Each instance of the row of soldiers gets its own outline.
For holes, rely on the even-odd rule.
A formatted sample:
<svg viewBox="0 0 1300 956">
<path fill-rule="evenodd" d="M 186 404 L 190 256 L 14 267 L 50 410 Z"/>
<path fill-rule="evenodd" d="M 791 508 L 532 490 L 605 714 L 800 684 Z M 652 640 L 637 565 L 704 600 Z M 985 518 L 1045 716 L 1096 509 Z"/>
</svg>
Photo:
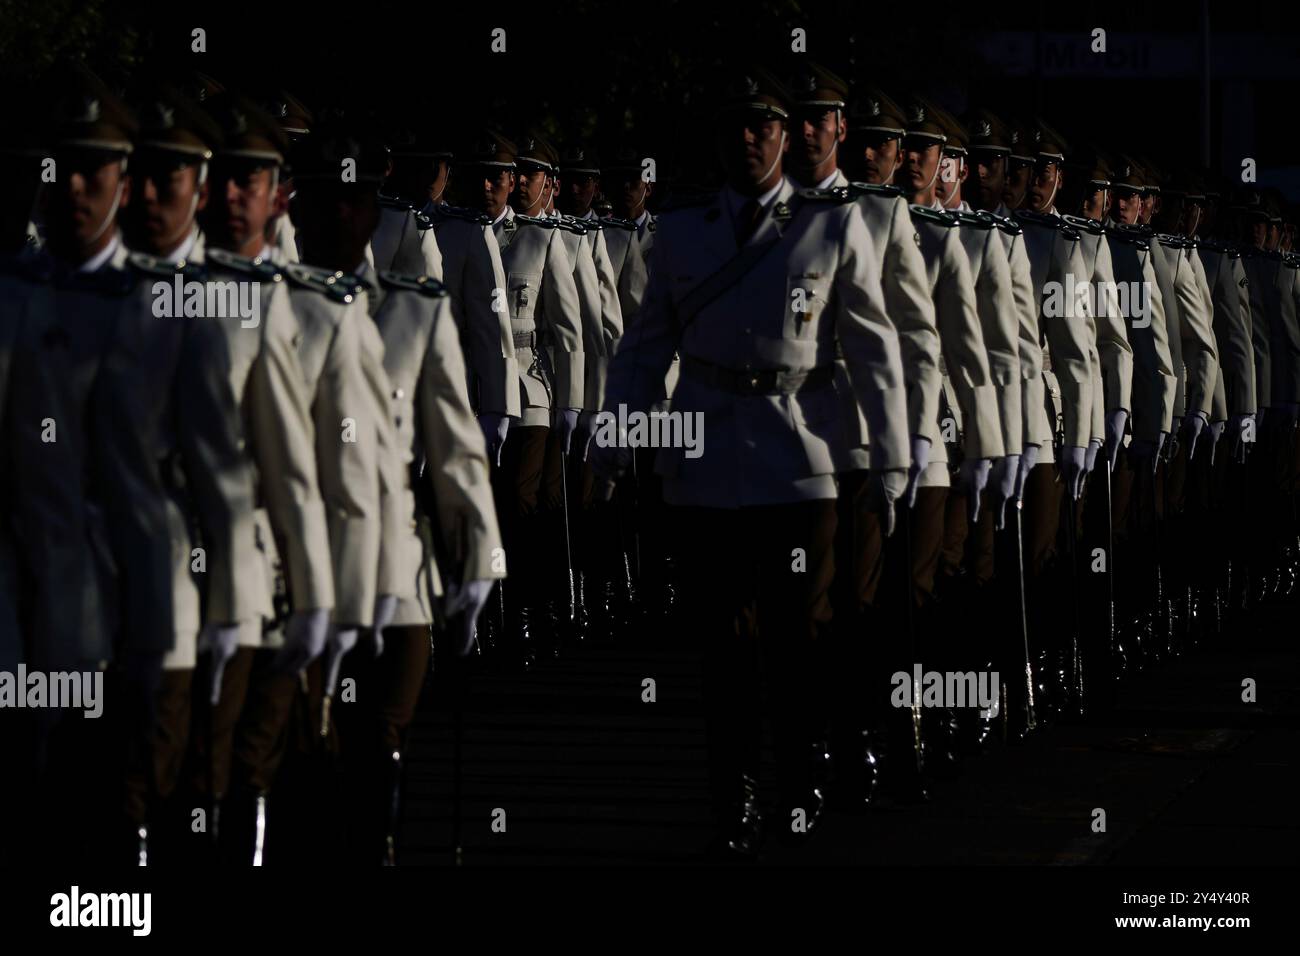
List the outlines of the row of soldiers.
<svg viewBox="0 0 1300 956">
<path fill-rule="evenodd" d="M 636 149 L 603 168 L 584 146 L 559 153 L 543 134 L 485 131 L 459 156 L 424 130 L 373 135 L 369 122 L 315 117 L 291 95 L 235 95 L 209 81 L 141 90 L 134 114 L 94 77 L 80 73 L 52 119 L 9 148 L 3 289 L 5 495 L 0 665 L 106 671 L 110 706 L 102 723 L 29 712 L 13 758 L 26 785 L 10 797 L 46 813 L 30 840 L 71 840 L 93 854 L 259 861 L 294 818 L 327 822 L 358 861 L 393 860 L 405 741 L 432 652 L 453 666 L 479 644 L 507 665 L 527 667 L 569 638 L 615 630 L 639 596 L 674 623 L 704 650 L 711 781 L 722 859 L 752 858 L 763 837 L 757 775 L 762 688 L 774 723 L 782 820 L 796 810 L 815 833 L 827 790 L 847 807 L 925 798 L 928 782 L 983 742 L 997 718 L 1017 737 L 1048 713 L 1080 713 L 1127 663 L 1158 654 L 1204 612 L 1293 582 L 1298 273 L 1280 213 L 1252 193 L 1235 204 L 1192 174 L 1069 146 L 1046 123 L 1010 124 L 984 109 L 960 121 L 919 95 L 903 104 L 814 65 L 783 82 L 756 68 L 719 87 L 715 134 L 728 185 L 657 220 L 645 207 L 655 187 Z M 296 736 L 340 739 L 342 793 L 301 813 L 268 814 L 268 796 Z M 999 715 L 890 705 L 890 674 L 932 669 L 999 671 Z M 703 415 L 704 455 L 593 442 L 601 408 Z M 249 309 L 159 310 L 160 295 L 189 281 L 258 292 Z M 63 826 L 89 781 L 101 813 L 84 829 Z M 1146 297 L 1073 299 L 1070 290 L 1138 283 Z M 38 226 L 28 216 L 49 158 Z M 596 215 L 601 190 L 618 216 Z"/>
<path fill-rule="evenodd" d="M 653 230 L 638 163 L 628 162 L 621 219 L 595 219 L 596 170 L 579 150 L 564 158 L 574 217 L 556 211 L 559 158 L 547 140 L 484 134 L 456 165 L 466 208 L 445 201 L 454 154 L 425 133 L 380 132 L 370 118 L 316 117 L 290 93 L 229 91 L 205 75 L 150 82 L 123 98 L 87 70 L 75 70 L 48 112 L 19 121 L 5 149 L 4 256 L 0 295 L 5 503 L 0 538 L 0 670 L 33 673 L 100 672 L 106 684 L 102 721 L 64 710 L 5 711 L 8 820 L 36 811 L 38 824 L 7 846 L 18 858 L 49 853 L 105 859 L 258 863 L 278 845 L 285 857 L 322 842 L 360 862 L 394 861 L 406 735 L 435 653 L 449 669 L 478 650 L 478 619 L 506 665 L 525 666 L 585 628 L 575 625 L 573 553 L 604 535 L 593 515 L 567 517 L 569 481 L 576 511 L 584 496 L 584 452 L 606 362 Z M 268 798 L 283 764 L 327 750 L 337 758 L 328 796 L 299 785 L 272 815 Z M 528 626 L 550 614 L 545 640 Z M 612 601 L 616 573 L 600 582 Z"/>
<path fill-rule="evenodd" d="M 827 799 L 850 811 L 883 802 L 919 802 L 997 730 L 1017 741 L 1047 719 L 1078 717 L 1107 702 L 1117 678 L 1223 628 L 1229 613 L 1292 592 L 1296 561 L 1297 404 L 1300 400 L 1300 259 L 1292 250 L 1296 211 L 1255 190 L 1234 190 L 1187 164 L 1167 168 L 1130 156 L 1146 144 L 1071 145 L 1045 121 L 1016 122 L 976 106 L 961 120 L 920 94 L 897 101 L 870 84 L 854 88 L 814 63 L 784 81 L 761 68 L 734 75 L 715 122 L 725 188 L 661 216 L 647 288 L 608 371 L 606 407 L 650 408 L 663 398 L 663 373 L 678 366 L 672 411 L 703 413 L 708 452 L 697 460 L 670 450 L 659 457 L 665 501 L 674 506 L 683 631 L 704 649 L 710 767 L 719 859 L 754 859 L 765 835 L 758 777 L 762 700 L 771 718 L 778 779 L 774 830 L 798 842 L 815 832 Z M 919 672 L 1001 675 L 991 707 L 957 707 L 949 700 L 922 701 Z M 621 448 L 594 451 L 597 472 L 614 477 L 631 464 Z"/>
</svg>

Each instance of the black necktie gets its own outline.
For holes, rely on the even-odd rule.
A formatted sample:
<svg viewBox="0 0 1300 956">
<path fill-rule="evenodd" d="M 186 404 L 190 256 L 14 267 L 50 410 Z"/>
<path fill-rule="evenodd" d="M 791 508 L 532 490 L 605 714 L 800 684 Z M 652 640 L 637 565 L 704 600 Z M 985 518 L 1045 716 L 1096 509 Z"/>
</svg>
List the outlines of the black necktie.
<svg viewBox="0 0 1300 956">
<path fill-rule="evenodd" d="M 742 248 L 755 231 L 762 217 L 763 209 L 757 200 L 751 199 L 744 204 L 737 216 L 735 221 L 737 246 Z"/>
</svg>

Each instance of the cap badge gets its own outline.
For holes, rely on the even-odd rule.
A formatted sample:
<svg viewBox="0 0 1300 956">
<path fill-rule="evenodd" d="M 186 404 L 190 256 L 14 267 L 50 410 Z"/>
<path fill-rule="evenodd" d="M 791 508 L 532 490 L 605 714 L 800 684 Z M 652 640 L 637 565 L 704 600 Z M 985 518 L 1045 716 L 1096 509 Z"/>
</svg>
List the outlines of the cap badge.
<svg viewBox="0 0 1300 956">
<path fill-rule="evenodd" d="M 93 123 L 98 121 L 101 116 L 101 105 L 98 99 L 94 97 L 86 97 L 79 104 L 79 111 L 73 121 L 84 123 Z"/>
<path fill-rule="evenodd" d="M 977 130 L 977 135 L 981 137 L 987 137 L 991 136 L 991 124 L 986 120 L 981 120 L 978 125 Z"/>
</svg>

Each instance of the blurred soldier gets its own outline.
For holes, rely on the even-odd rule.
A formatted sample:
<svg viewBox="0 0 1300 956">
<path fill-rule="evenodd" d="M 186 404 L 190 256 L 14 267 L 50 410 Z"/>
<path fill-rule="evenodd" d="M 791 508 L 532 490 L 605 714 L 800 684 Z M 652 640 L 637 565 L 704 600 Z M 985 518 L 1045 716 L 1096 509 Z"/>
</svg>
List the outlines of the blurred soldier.
<svg viewBox="0 0 1300 956">
<path fill-rule="evenodd" d="M 24 647 L 23 659 L 31 670 L 103 672 L 106 720 L 84 720 L 81 713 L 45 709 L 31 717 L 37 770 L 45 789 L 34 806 L 38 816 L 30 838 L 37 853 L 77 859 L 96 854 L 118 859 L 134 833 L 121 827 L 121 740 L 147 720 L 147 703 L 170 632 L 129 633 L 122 630 L 107 512 L 114 503 L 93 480 L 104 447 L 95 442 L 95 385 L 131 280 L 123 270 L 128 254 L 118 232 L 117 215 L 131 198 L 127 166 L 136 124 L 130 112 L 97 77 L 79 68 L 66 79 L 50 118 L 54 176 L 43 196 L 48 256 L 33 259 L 18 272 L 17 289 L 6 294 L 0 315 L 15 337 L 9 362 L 6 474 Z M 87 826 L 68 829 L 68 819 L 85 819 Z"/>
<path fill-rule="evenodd" d="M 205 540 L 238 575 L 223 600 L 213 600 L 211 579 L 200 650 L 211 651 L 197 674 L 205 693 L 195 710 L 189 778 L 200 796 L 211 803 L 207 834 L 220 838 L 229 857 L 238 863 L 260 862 L 266 825 L 266 795 L 276 760 L 275 751 L 299 675 L 324 649 L 334 594 L 328 524 L 318 485 L 311 391 L 297 352 L 303 332 L 278 269 L 266 262 L 272 251 L 264 236 L 274 212 L 279 175 L 288 145 L 280 126 L 249 100 L 226 93 L 204 104 L 222 131 L 223 144 L 213 158 L 211 200 L 203 221 L 208 242 L 204 261 L 214 280 L 249 297 L 253 315 L 221 314 L 195 324 L 194 346 L 187 349 L 178 378 L 185 390 L 180 399 L 202 409 L 238 410 L 238 419 L 210 412 L 225 430 L 211 434 L 198 450 L 203 462 L 191 475 Z M 237 724 L 239 742 L 254 742 L 235 755 Z M 284 617 L 282 647 L 277 625 Z"/>
<path fill-rule="evenodd" d="M 678 511 L 682 541 L 684 622 L 705 649 L 706 706 L 718 855 L 752 859 L 762 839 L 757 789 L 759 681 L 754 642 L 760 639 L 774 720 L 780 804 L 776 818 L 800 840 L 815 831 L 822 803 L 811 772 L 813 637 L 829 618 L 828 595 L 832 575 L 837 463 L 847 453 L 843 407 L 833 387 L 836 352 L 843 355 L 872 433 L 871 464 L 883 514 L 902 491 L 908 464 L 906 402 L 897 335 L 884 314 L 876 255 L 861 217 L 847 197 L 828 193 L 800 194 L 781 172 L 787 144 L 788 94 L 765 70 L 736 73 L 713 125 L 729 183 L 716 197 L 661 219 L 646 298 L 611 365 L 606 407 L 645 412 L 663 397 L 662 378 L 677 347 L 683 372 L 673 397 L 673 414 L 702 416 L 708 453 L 696 456 L 683 447 L 661 448 L 658 463 L 668 503 Z M 631 451 L 608 428 L 592 449 L 599 470 L 611 476 L 627 466 Z"/>
<path fill-rule="evenodd" d="M 29 300 L 38 309 L 45 308 L 51 294 L 33 220 L 41 189 L 42 160 L 51 155 L 44 139 L 44 101 L 37 94 L 36 79 L 17 88 L 10 87 L 13 97 L 8 134 L 0 149 L 0 178 L 5 188 L 0 193 L 0 441 L 6 449 L 12 448 L 10 432 L 19 425 L 9 414 L 13 399 L 10 393 L 11 372 Z M 34 635 L 21 625 L 31 593 L 21 576 L 15 531 L 17 518 L 13 468 L 0 470 L 0 670 L 15 672 L 18 662 L 28 660 Z M 36 729 L 27 710 L 4 709 L 0 714 L 0 762 L 9 769 L 0 799 L 0 815 L 17 821 L 38 805 L 34 784 Z M 0 867 L 27 859 L 31 838 L 40 839 L 31 829 L 15 828 L 0 847 Z"/>
<path fill-rule="evenodd" d="M 200 520 L 185 475 L 207 464 L 195 451 L 214 424 L 178 400 L 181 386 L 176 376 L 196 318 L 170 313 L 160 317 L 155 307 L 158 281 L 168 293 L 175 279 L 203 281 L 204 241 L 195 216 L 207 206 L 209 162 L 222 137 L 215 121 L 174 89 L 154 82 L 138 106 L 141 126 L 132 158 L 133 202 L 122 215 L 135 284 L 101 371 L 96 403 L 108 449 L 99 477 L 117 500 L 133 502 L 131 507 L 112 509 L 109 524 L 119 562 L 123 622 L 132 634 L 149 635 L 166 654 L 155 700 L 156 722 L 130 743 L 127 766 L 127 815 L 141 836 L 140 861 L 155 863 L 177 855 L 189 830 L 190 810 L 170 800 L 178 784 L 189 737 L 193 679 L 201 620 L 201 582 L 215 582 L 207 600 L 220 601 L 219 589 L 232 580 L 233 568 L 216 566 L 233 555 L 193 536 Z M 222 467 L 238 467 L 238 459 L 226 459 Z"/>
</svg>

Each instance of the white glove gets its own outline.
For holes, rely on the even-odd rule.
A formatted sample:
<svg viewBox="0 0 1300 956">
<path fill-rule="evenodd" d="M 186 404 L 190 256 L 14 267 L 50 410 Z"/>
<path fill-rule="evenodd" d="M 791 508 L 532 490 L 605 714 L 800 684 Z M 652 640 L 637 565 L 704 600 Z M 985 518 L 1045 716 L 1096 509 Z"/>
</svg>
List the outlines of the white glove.
<svg viewBox="0 0 1300 956">
<path fill-rule="evenodd" d="M 329 631 L 329 621 L 330 613 L 328 609 L 312 609 L 293 612 L 286 625 L 285 644 L 277 656 L 275 663 L 277 669 L 298 675 L 324 651 Z"/>
<path fill-rule="evenodd" d="M 573 437 L 577 430 L 581 410 L 576 408 L 566 408 L 558 410 L 557 423 L 560 433 L 561 446 L 563 454 L 569 455 Z"/>
<path fill-rule="evenodd" d="M 1085 475 L 1090 475 L 1094 469 L 1098 453 L 1103 446 L 1101 440 L 1091 440 L 1085 450 Z"/>
<path fill-rule="evenodd" d="M 1252 414 L 1233 415 L 1229 425 L 1229 433 L 1232 441 L 1231 452 L 1234 459 L 1240 464 L 1244 464 L 1249 448 L 1257 432 L 1256 416 Z M 1246 441 L 1244 437 L 1248 429 L 1252 441 Z"/>
<path fill-rule="evenodd" d="M 594 472 L 600 477 L 611 483 L 619 478 L 630 468 L 632 460 L 632 449 L 628 448 L 625 434 L 616 435 L 614 444 L 606 444 L 611 429 L 599 427 L 602 422 L 614 419 L 613 412 L 601 411 L 595 417 L 596 428 L 594 446 L 589 455 L 589 461 Z M 612 483 L 609 488 L 612 494 Z"/>
<path fill-rule="evenodd" d="M 1216 422 L 1210 424 L 1209 431 L 1209 438 L 1211 442 L 1210 449 L 1210 464 L 1213 468 L 1217 451 L 1217 447 L 1225 432 L 1227 427 L 1227 422 L 1225 420 Z"/>
<path fill-rule="evenodd" d="M 1110 468 L 1113 473 L 1117 463 L 1119 451 L 1122 446 L 1123 439 L 1129 415 L 1125 409 L 1117 409 L 1108 413 L 1105 426 L 1107 454 Z"/>
<path fill-rule="evenodd" d="M 1184 419 L 1183 430 L 1183 440 L 1187 446 L 1187 458 L 1189 462 L 1193 459 L 1198 439 L 1207 424 L 1207 419 L 1202 413 L 1196 412 Z"/>
<path fill-rule="evenodd" d="M 324 653 L 324 671 L 326 676 L 323 689 L 326 696 L 333 696 L 340 672 L 342 659 L 357 645 L 358 631 L 354 628 L 342 630 L 330 626 Z"/>
<path fill-rule="evenodd" d="M 488 600 L 495 581 L 490 579 L 470 580 L 461 587 L 452 584 L 449 588 L 444 607 L 445 617 L 449 620 L 461 615 L 451 634 L 455 641 L 454 646 L 459 657 L 464 658 L 472 653 L 476 638 L 476 622 Z"/>
<path fill-rule="evenodd" d="M 212 655 L 211 661 L 209 695 L 211 705 L 215 707 L 219 702 L 224 669 L 238 648 L 239 625 L 207 625 L 201 630 L 196 649 L 201 652 L 210 650 Z"/>
<path fill-rule="evenodd" d="M 488 453 L 489 461 L 499 467 L 501 463 L 501 455 L 508 432 L 510 421 L 509 416 L 490 412 L 486 412 L 478 415 L 478 421 L 484 434 Z"/>
<path fill-rule="evenodd" d="M 927 438 L 917 436 L 912 438 L 911 445 L 911 464 L 908 470 L 906 487 L 903 496 L 909 509 L 915 505 L 919 484 L 919 479 L 928 465 L 931 448 L 931 441 Z"/>
<path fill-rule="evenodd" d="M 1149 468 L 1150 474 L 1155 474 L 1158 464 L 1160 451 L 1163 444 L 1164 433 L 1160 433 L 1159 439 L 1154 442 L 1148 439 L 1136 439 L 1129 445 L 1129 455 L 1131 467 L 1136 471 L 1145 464 Z"/>
<path fill-rule="evenodd" d="M 386 627 L 390 625 L 396 614 L 399 602 L 397 596 L 389 594 L 379 594 L 376 599 L 372 628 L 375 648 L 374 653 L 376 658 L 382 655 L 384 649 L 383 632 Z"/>
<path fill-rule="evenodd" d="M 594 434 L 595 424 L 595 413 L 584 409 L 579 416 L 577 436 L 581 452 L 581 460 L 587 461 L 591 442 Z"/>
<path fill-rule="evenodd" d="M 1015 498 L 1017 481 L 1020 470 L 1021 455 L 1015 454 L 998 459 L 991 477 L 994 488 L 994 517 L 996 530 L 1002 530 L 1005 524 L 1005 510 L 1007 502 Z"/>
<path fill-rule="evenodd" d="M 968 517 L 972 523 L 978 520 L 980 496 L 988 481 L 992 466 L 992 459 L 967 459 L 962 462 L 959 479 L 960 485 L 967 497 L 968 507 Z"/>
<path fill-rule="evenodd" d="M 1026 482 L 1029 475 L 1036 466 L 1040 452 L 1040 445 L 1028 444 L 1023 447 L 1015 481 L 1014 496 L 1016 500 L 1022 499 Z"/>
<path fill-rule="evenodd" d="M 879 517 L 885 538 L 893 535 L 896 525 L 896 517 L 895 504 L 906 490 L 908 477 L 907 472 L 901 469 L 870 471 L 867 493 L 867 501 L 868 509 Z"/>
<path fill-rule="evenodd" d="M 1060 469 L 1066 490 L 1072 500 L 1078 500 L 1082 493 L 1084 480 L 1086 473 L 1086 449 L 1081 446 L 1064 446 L 1061 453 Z"/>
</svg>

